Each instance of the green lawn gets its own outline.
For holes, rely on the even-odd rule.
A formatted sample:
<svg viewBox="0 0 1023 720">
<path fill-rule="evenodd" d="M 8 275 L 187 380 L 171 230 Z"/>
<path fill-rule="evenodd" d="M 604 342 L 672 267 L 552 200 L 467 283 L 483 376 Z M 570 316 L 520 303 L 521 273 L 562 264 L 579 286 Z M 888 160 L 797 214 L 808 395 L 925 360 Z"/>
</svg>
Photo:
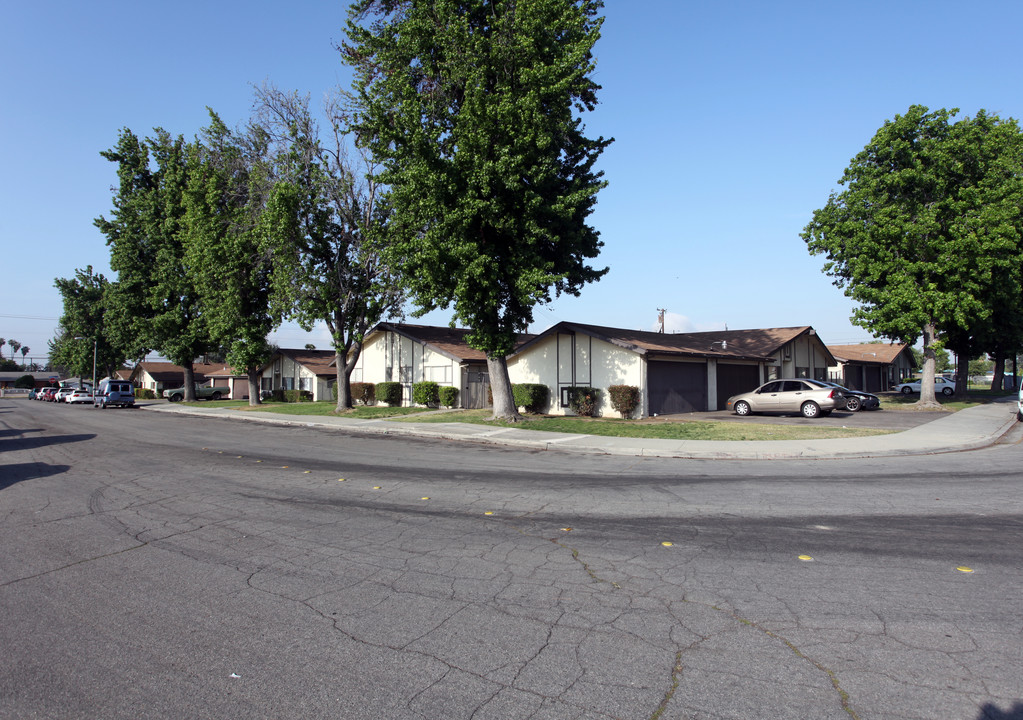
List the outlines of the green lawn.
<svg viewBox="0 0 1023 720">
<path fill-rule="evenodd" d="M 738 441 L 842 438 L 887 434 L 892 431 L 868 428 L 851 428 L 801 425 L 759 424 L 754 422 L 686 421 L 677 422 L 624 420 L 612 418 L 588 418 L 526 415 L 522 423 L 493 422 L 488 419 L 492 414 L 490 410 L 462 410 L 442 414 L 408 418 L 411 422 L 459 422 L 501 427 L 564 433 L 624 437 Z"/>
</svg>

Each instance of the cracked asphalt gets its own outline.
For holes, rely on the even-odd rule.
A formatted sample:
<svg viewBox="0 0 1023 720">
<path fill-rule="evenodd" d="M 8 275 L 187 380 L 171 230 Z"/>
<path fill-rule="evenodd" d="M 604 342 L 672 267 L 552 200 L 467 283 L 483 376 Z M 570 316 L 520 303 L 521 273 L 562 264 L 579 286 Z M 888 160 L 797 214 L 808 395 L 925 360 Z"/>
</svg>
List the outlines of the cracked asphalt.
<svg viewBox="0 0 1023 720">
<path fill-rule="evenodd" d="M 1016 720 L 1023 718 L 1023 456 L 1019 428 L 990 449 L 939 456 L 855 460 L 721 461 L 583 455 L 356 434 L 325 428 L 280 427 L 141 411 L 106 411 L 4 399 L 0 412 L 0 718 L 534 718 L 538 720 L 597 718 L 946 718 Z"/>
</svg>

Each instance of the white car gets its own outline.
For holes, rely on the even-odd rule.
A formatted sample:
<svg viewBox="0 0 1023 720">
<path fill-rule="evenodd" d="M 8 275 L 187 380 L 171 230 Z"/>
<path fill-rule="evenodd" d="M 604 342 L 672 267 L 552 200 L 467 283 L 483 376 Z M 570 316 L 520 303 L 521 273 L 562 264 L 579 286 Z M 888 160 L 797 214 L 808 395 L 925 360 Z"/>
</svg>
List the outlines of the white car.
<svg viewBox="0 0 1023 720">
<path fill-rule="evenodd" d="M 94 403 L 94 397 L 91 389 L 85 388 L 87 389 L 76 389 L 66 396 L 65 402 L 69 404 L 77 404 Z"/>
<path fill-rule="evenodd" d="M 1023 385 L 1021 385 L 1018 398 L 1017 409 L 1017 414 L 1018 420 L 1023 421 Z"/>
<path fill-rule="evenodd" d="M 936 394 L 940 393 L 946 396 L 950 396 L 954 394 L 955 390 L 955 382 L 947 379 L 942 376 L 936 376 L 934 380 Z M 913 393 L 920 393 L 922 380 L 919 377 L 897 385 L 893 389 L 905 395 Z"/>
</svg>

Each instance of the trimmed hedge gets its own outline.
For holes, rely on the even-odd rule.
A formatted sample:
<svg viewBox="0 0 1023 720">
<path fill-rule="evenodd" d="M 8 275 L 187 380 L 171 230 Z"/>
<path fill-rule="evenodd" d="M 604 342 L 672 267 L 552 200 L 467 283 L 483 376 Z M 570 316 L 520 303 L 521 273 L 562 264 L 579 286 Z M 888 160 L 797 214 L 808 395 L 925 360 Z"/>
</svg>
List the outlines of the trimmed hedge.
<svg viewBox="0 0 1023 720">
<path fill-rule="evenodd" d="M 439 389 L 439 401 L 440 405 L 451 408 L 456 407 L 458 402 L 459 390 L 458 388 L 450 386 L 441 386 Z"/>
<path fill-rule="evenodd" d="M 375 384 L 375 395 L 377 399 L 392 407 L 399 407 L 402 403 L 402 383 L 393 381 L 386 381 Z"/>
<path fill-rule="evenodd" d="M 598 389 L 589 387 L 568 387 L 570 408 L 577 416 L 596 417 L 600 402 Z"/>
<path fill-rule="evenodd" d="M 639 388 L 635 386 L 625 385 L 613 385 L 608 388 L 608 392 L 611 404 L 614 410 L 620 413 L 623 418 L 630 418 L 639 404 Z"/>
<path fill-rule="evenodd" d="M 547 410 L 549 402 L 549 390 L 548 386 L 541 384 L 524 383 L 522 384 L 512 384 L 512 391 L 514 402 L 517 407 L 524 407 L 528 412 L 537 413 L 541 413 Z"/>
<path fill-rule="evenodd" d="M 156 394 L 152 389 L 146 388 L 135 388 L 134 392 L 136 399 L 143 400 L 148 400 L 157 399 Z"/>
<path fill-rule="evenodd" d="M 270 400 L 274 402 L 293 403 L 312 402 L 313 396 L 310 391 L 291 389 L 293 390 L 275 389 L 270 393 Z"/>
<path fill-rule="evenodd" d="M 439 386 L 437 382 L 431 381 L 422 381 L 413 384 L 413 402 L 418 405 L 435 406 L 439 403 Z"/>
<path fill-rule="evenodd" d="M 352 402 L 360 402 L 364 405 L 376 405 L 376 384 L 365 382 L 350 383 Z"/>
</svg>

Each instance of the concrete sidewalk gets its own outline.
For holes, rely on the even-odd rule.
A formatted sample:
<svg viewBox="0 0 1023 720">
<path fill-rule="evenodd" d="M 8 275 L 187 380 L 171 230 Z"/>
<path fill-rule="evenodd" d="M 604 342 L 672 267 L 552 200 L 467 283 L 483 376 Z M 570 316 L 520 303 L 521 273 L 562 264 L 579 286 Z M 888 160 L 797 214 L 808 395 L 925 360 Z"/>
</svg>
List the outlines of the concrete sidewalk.
<svg viewBox="0 0 1023 720">
<path fill-rule="evenodd" d="M 274 413 L 218 408 L 214 406 L 142 405 L 146 410 L 260 422 L 282 426 L 326 427 L 363 433 L 466 441 L 545 450 L 583 453 L 675 458 L 763 460 L 768 459 L 833 459 L 923 455 L 979 449 L 993 444 L 1016 423 L 1016 405 L 1010 398 L 973 407 L 898 433 L 858 438 L 770 441 L 719 441 L 647 439 L 564 434 L 513 428 L 499 428 L 463 423 L 421 423 L 320 416 L 291 416 Z"/>
</svg>

